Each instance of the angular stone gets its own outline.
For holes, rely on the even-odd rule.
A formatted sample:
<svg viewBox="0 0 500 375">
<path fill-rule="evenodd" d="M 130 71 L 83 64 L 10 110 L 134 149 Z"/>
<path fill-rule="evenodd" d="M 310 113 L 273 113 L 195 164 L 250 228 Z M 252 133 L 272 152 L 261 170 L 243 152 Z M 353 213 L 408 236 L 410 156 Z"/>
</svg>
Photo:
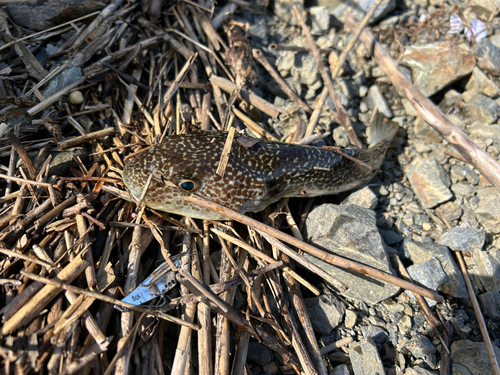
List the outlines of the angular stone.
<svg viewBox="0 0 500 375">
<path fill-rule="evenodd" d="M 392 118 L 393 116 L 392 111 L 383 94 L 382 94 L 378 85 L 372 85 L 369 90 L 366 100 L 369 108 L 373 111 L 375 108 L 387 118 Z"/>
<path fill-rule="evenodd" d="M 405 112 L 408 116 L 412 116 L 417 117 L 419 113 L 416 109 L 411 103 L 408 99 L 403 99 L 405 98 L 401 99 L 401 102 L 405 111 Z"/>
<path fill-rule="evenodd" d="M 359 20 L 363 19 L 368 11 L 369 11 L 375 2 L 375 0 L 361 0 L 355 1 L 351 0 L 347 1 L 343 0 L 318 0 L 317 2 L 319 6 L 328 6 L 330 14 L 332 14 L 338 19 L 342 20 L 345 13 L 350 12 L 353 16 Z M 383 0 L 377 8 L 369 22 L 373 22 L 390 13 L 396 6 L 396 0 Z"/>
<path fill-rule="evenodd" d="M 438 259 L 448 279 L 438 290 L 458 298 L 468 298 L 468 295 L 462 275 L 455 262 L 452 257 L 450 252 L 446 246 L 433 243 L 414 242 L 407 239 L 404 243 L 405 256 L 409 258 L 416 264 L 424 262 L 433 257 Z"/>
<path fill-rule="evenodd" d="M 428 142 L 441 143 L 443 139 L 443 137 L 421 117 L 417 117 L 414 124 L 414 130 L 416 138 L 423 140 Z"/>
<path fill-rule="evenodd" d="M 301 53 L 295 55 L 295 63 L 291 70 L 291 76 L 299 82 L 308 86 L 312 85 L 319 80 L 320 76 L 318 68 L 315 59 L 309 54 Z"/>
<path fill-rule="evenodd" d="M 294 5 L 295 5 L 303 17 L 308 16 L 303 6 L 303 1 L 299 0 L 292 0 L 294 1 L 286 0 L 277 0 L 274 4 L 274 12 L 276 16 L 290 25 L 298 25 L 297 18 L 292 10 Z"/>
<path fill-rule="evenodd" d="M 479 92 L 489 97 L 493 97 L 497 95 L 500 91 L 500 87 L 494 82 L 485 74 L 477 67 L 474 67 L 471 77 L 468 82 L 465 88 L 468 90 L 471 90 Z"/>
<path fill-rule="evenodd" d="M 378 203 L 378 199 L 375 193 L 367 186 L 366 186 L 348 196 L 342 203 L 343 205 L 347 204 L 351 204 L 355 205 L 369 209 L 374 209 Z"/>
<path fill-rule="evenodd" d="M 345 315 L 344 324 L 348 329 L 352 329 L 355 325 L 357 320 L 357 313 L 351 310 L 346 310 Z"/>
<path fill-rule="evenodd" d="M 438 259 L 432 256 L 429 260 L 416 264 L 412 265 L 407 268 L 409 274 L 414 282 L 419 285 L 435 291 L 443 284 L 449 280 Z M 429 298 L 425 298 L 430 307 L 435 306 L 437 302 Z M 412 293 L 408 291 L 406 291 L 412 300 L 416 300 Z"/>
<path fill-rule="evenodd" d="M 378 326 L 372 325 L 368 325 L 370 326 L 362 326 L 360 327 L 364 338 L 372 338 L 376 344 L 377 343 L 381 344 L 383 343 L 387 340 L 388 336 L 388 335 L 387 331 L 382 328 Z"/>
<path fill-rule="evenodd" d="M 491 194 L 481 195 L 480 197 L 478 193 L 479 200 L 480 199 L 478 207 L 474 210 L 477 218 L 479 222 L 483 225 L 486 230 L 495 234 L 500 233 L 500 194 L 498 190 L 492 189 Z"/>
<path fill-rule="evenodd" d="M 314 6 L 309 8 L 310 13 L 311 17 L 311 32 L 314 34 L 320 34 L 324 32 L 329 30 L 330 24 L 330 15 L 326 6 Z"/>
<path fill-rule="evenodd" d="M 500 293 L 497 291 L 490 291 L 477 296 L 478 300 L 481 305 L 483 313 L 493 319 L 500 318 Z"/>
<path fill-rule="evenodd" d="M 407 341 L 402 345 L 411 352 L 414 357 L 424 359 L 432 355 L 436 352 L 436 347 L 432 343 L 426 336 L 419 335 Z"/>
<path fill-rule="evenodd" d="M 406 167 L 405 172 L 412 187 L 414 192 L 417 196 L 422 204 L 426 208 L 432 208 L 453 198 L 453 195 L 449 188 L 451 181 L 449 176 L 435 158 L 425 159 L 421 157 L 417 157 Z"/>
<path fill-rule="evenodd" d="M 480 250 L 483 248 L 486 238 L 486 233 L 484 230 L 469 228 L 453 227 L 443 234 L 439 241 L 440 244 L 447 246 L 453 250 L 458 251 L 465 251 L 472 252 L 476 250 Z"/>
<path fill-rule="evenodd" d="M 408 66 L 412 69 L 414 83 L 425 96 L 431 96 L 445 87 L 471 73 L 476 63 L 476 59 L 470 54 L 463 49 L 452 43 L 446 42 L 439 42 L 430 44 L 407 47 L 400 64 Z"/>
<path fill-rule="evenodd" d="M 50 164 L 48 175 L 51 176 L 55 175 L 58 176 L 66 176 L 69 172 L 72 167 L 77 167 L 76 158 L 80 158 L 84 163 L 87 162 L 89 157 L 87 147 L 83 146 L 84 147 L 76 147 L 70 150 L 56 151 L 51 153 L 52 157 Z"/>
<path fill-rule="evenodd" d="M 338 126 L 334 129 L 333 134 L 333 138 L 335 142 L 335 145 L 339 147 L 345 147 L 349 146 L 350 142 L 349 137 L 344 127 L 342 126 Z"/>
<path fill-rule="evenodd" d="M 484 38 L 474 46 L 474 52 L 480 57 L 478 62 L 478 66 L 484 71 L 490 72 L 495 75 L 500 75 L 500 48 L 499 48 L 492 44 L 490 40 L 486 38 Z"/>
<path fill-rule="evenodd" d="M 451 359 L 453 363 L 461 365 L 468 369 L 472 375 L 479 375 L 492 374 L 493 372 L 487 351 L 486 346 L 484 342 L 474 342 L 467 340 L 457 340 L 452 343 L 451 348 Z M 493 348 L 496 358 L 500 358 L 500 350 L 497 346 L 493 345 Z"/>
<path fill-rule="evenodd" d="M 350 375 L 350 371 L 348 366 L 346 364 L 342 364 L 340 365 L 335 367 L 333 370 L 329 375 Z"/>
<path fill-rule="evenodd" d="M 471 169 L 467 167 L 460 165 L 453 165 L 450 171 L 450 176 L 452 179 L 452 181 L 461 181 L 465 179 L 470 183 L 476 186 L 479 182 L 479 176 Z"/>
<path fill-rule="evenodd" d="M 409 368 L 405 369 L 404 375 L 438 375 L 438 373 L 433 371 L 428 370 L 417 366 L 418 367 Z"/>
<path fill-rule="evenodd" d="M 462 215 L 463 212 L 461 207 L 454 202 L 447 202 L 439 207 L 439 210 L 443 213 L 445 217 L 452 226 L 453 222 L 460 219 Z"/>
<path fill-rule="evenodd" d="M 473 196 L 476 193 L 477 187 L 473 185 L 471 185 L 467 183 L 456 183 L 451 185 L 451 191 L 457 196 L 461 196 L 469 198 Z"/>
<path fill-rule="evenodd" d="M 500 142 L 500 125 L 490 125 L 484 124 L 476 120 L 469 128 L 469 134 L 472 138 L 491 139 L 495 142 Z"/>
<path fill-rule="evenodd" d="M 349 351 L 349 355 L 352 365 L 354 375 L 379 374 L 385 374 L 383 363 L 377 350 L 377 347 L 372 338 L 368 338 L 360 341 L 350 347 Z"/>
<path fill-rule="evenodd" d="M 354 205 L 342 205 L 324 204 L 312 210 L 306 222 L 306 234 L 310 239 L 311 243 L 321 248 L 325 251 L 334 253 L 343 257 L 348 258 L 393 274 L 393 270 L 389 260 L 386 248 L 377 229 L 375 215 L 373 211 Z M 399 291 L 398 287 L 370 277 L 336 267 L 315 257 L 305 254 L 306 258 L 349 286 L 348 290 L 341 293 L 347 297 L 368 303 L 373 304 L 390 297 Z"/>
<path fill-rule="evenodd" d="M 466 103 L 468 107 L 472 117 L 476 120 L 486 124 L 490 124 L 496 121 L 500 109 L 498 103 L 494 100 L 482 94 L 478 94 Z"/>
<path fill-rule="evenodd" d="M 487 251 L 478 251 L 474 252 L 474 258 L 476 265 L 472 272 L 479 280 L 485 291 L 496 291 L 500 290 L 500 250 L 494 247 L 490 247 Z"/>
<path fill-rule="evenodd" d="M 272 360 L 272 356 L 268 348 L 262 344 L 257 342 L 250 342 L 249 345 L 247 359 L 256 363 L 263 366 Z"/>
<path fill-rule="evenodd" d="M 50 80 L 46 88 L 42 91 L 43 97 L 47 98 L 71 84 L 77 80 L 82 76 L 81 68 L 69 66 L 65 69 L 59 74 L 57 76 Z"/>
<path fill-rule="evenodd" d="M 342 303 L 332 294 L 329 294 L 311 298 L 304 299 L 311 322 L 314 330 L 323 335 L 329 335 L 333 329 L 335 329 L 342 320 L 344 315 L 345 309 Z"/>
</svg>

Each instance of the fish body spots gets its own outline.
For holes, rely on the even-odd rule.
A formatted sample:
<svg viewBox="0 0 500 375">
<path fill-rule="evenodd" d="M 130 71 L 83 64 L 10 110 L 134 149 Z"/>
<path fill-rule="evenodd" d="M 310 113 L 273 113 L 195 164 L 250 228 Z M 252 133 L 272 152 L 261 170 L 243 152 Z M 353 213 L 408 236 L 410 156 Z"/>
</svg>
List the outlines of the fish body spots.
<svg viewBox="0 0 500 375">
<path fill-rule="evenodd" d="M 224 175 L 220 176 L 216 172 L 227 136 L 226 132 L 198 132 L 168 137 L 160 144 L 133 158 L 125 167 L 123 173 L 123 181 L 134 197 L 140 199 L 149 177 L 153 173 L 151 182 L 144 199 L 144 204 L 158 210 L 209 220 L 220 220 L 226 217 L 184 201 L 191 193 L 189 188 L 196 189 L 196 194 L 239 212 L 256 212 L 283 197 L 302 196 L 310 197 L 319 195 L 334 194 L 351 189 L 370 180 L 376 172 L 326 149 L 260 140 L 248 147 L 248 142 L 238 142 L 239 135 L 235 136 Z M 375 147 L 369 150 L 349 149 L 341 151 L 368 164 L 375 170 L 380 167 L 387 147 Z"/>
</svg>

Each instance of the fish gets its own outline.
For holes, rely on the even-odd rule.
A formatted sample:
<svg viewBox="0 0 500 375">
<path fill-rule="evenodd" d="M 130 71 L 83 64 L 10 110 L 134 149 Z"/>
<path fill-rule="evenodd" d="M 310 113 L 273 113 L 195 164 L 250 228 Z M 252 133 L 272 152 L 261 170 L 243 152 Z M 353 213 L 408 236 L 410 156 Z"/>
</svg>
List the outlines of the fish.
<svg viewBox="0 0 500 375">
<path fill-rule="evenodd" d="M 148 184 L 142 203 L 155 210 L 206 220 L 229 220 L 225 216 L 185 201 L 186 197 L 194 193 L 240 213 L 258 212 L 284 197 L 310 197 L 336 194 L 353 189 L 371 180 L 381 166 L 390 143 L 399 125 L 393 122 L 375 121 L 367 130 L 369 149 L 347 148 L 338 153 L 336 149 L 299 145 L 254 138 L 236 134 L 232 143 L 226 168 L 222 176 L 216 174 L 228 133 L 220 131 L 199 131 L 166 137 L 163 142 L 132 158 L 124 167 L 122 177 L 125 185 L 136 200 L 140 201 Z"/>
</svg>

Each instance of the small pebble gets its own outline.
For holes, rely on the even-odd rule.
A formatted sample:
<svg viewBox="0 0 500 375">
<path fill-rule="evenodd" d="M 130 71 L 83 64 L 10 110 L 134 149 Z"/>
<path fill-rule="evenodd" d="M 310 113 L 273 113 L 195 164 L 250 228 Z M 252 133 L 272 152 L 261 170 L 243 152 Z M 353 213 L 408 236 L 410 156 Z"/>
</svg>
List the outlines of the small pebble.
<svg viewBox="0 0 500 375">
<path fill-rule="evenodd" d="M 70 103 L 74 105 L 78 105 L 83 103 L 84 99 L 84 98 L 81 92 L 79 91 L 74 91 L 70 94 L 69 99 Z"/>
</svg>

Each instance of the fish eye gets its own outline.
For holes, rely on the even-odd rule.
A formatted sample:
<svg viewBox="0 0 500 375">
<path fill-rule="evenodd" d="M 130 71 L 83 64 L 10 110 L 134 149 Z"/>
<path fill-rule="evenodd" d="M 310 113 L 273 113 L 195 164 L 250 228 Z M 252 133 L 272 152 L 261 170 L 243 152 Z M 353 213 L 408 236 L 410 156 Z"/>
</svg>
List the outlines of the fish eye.
<svg viewBox="0 0 500 375">
<path fill-rule="evenodd" d="M 187 192 L 193 192 L 197 191 L 200 187 L 201 185 L 198 181 L 192 180 L 183 180 L 179 182 L 178 186 L 183 190 Z"/>
</svg>

